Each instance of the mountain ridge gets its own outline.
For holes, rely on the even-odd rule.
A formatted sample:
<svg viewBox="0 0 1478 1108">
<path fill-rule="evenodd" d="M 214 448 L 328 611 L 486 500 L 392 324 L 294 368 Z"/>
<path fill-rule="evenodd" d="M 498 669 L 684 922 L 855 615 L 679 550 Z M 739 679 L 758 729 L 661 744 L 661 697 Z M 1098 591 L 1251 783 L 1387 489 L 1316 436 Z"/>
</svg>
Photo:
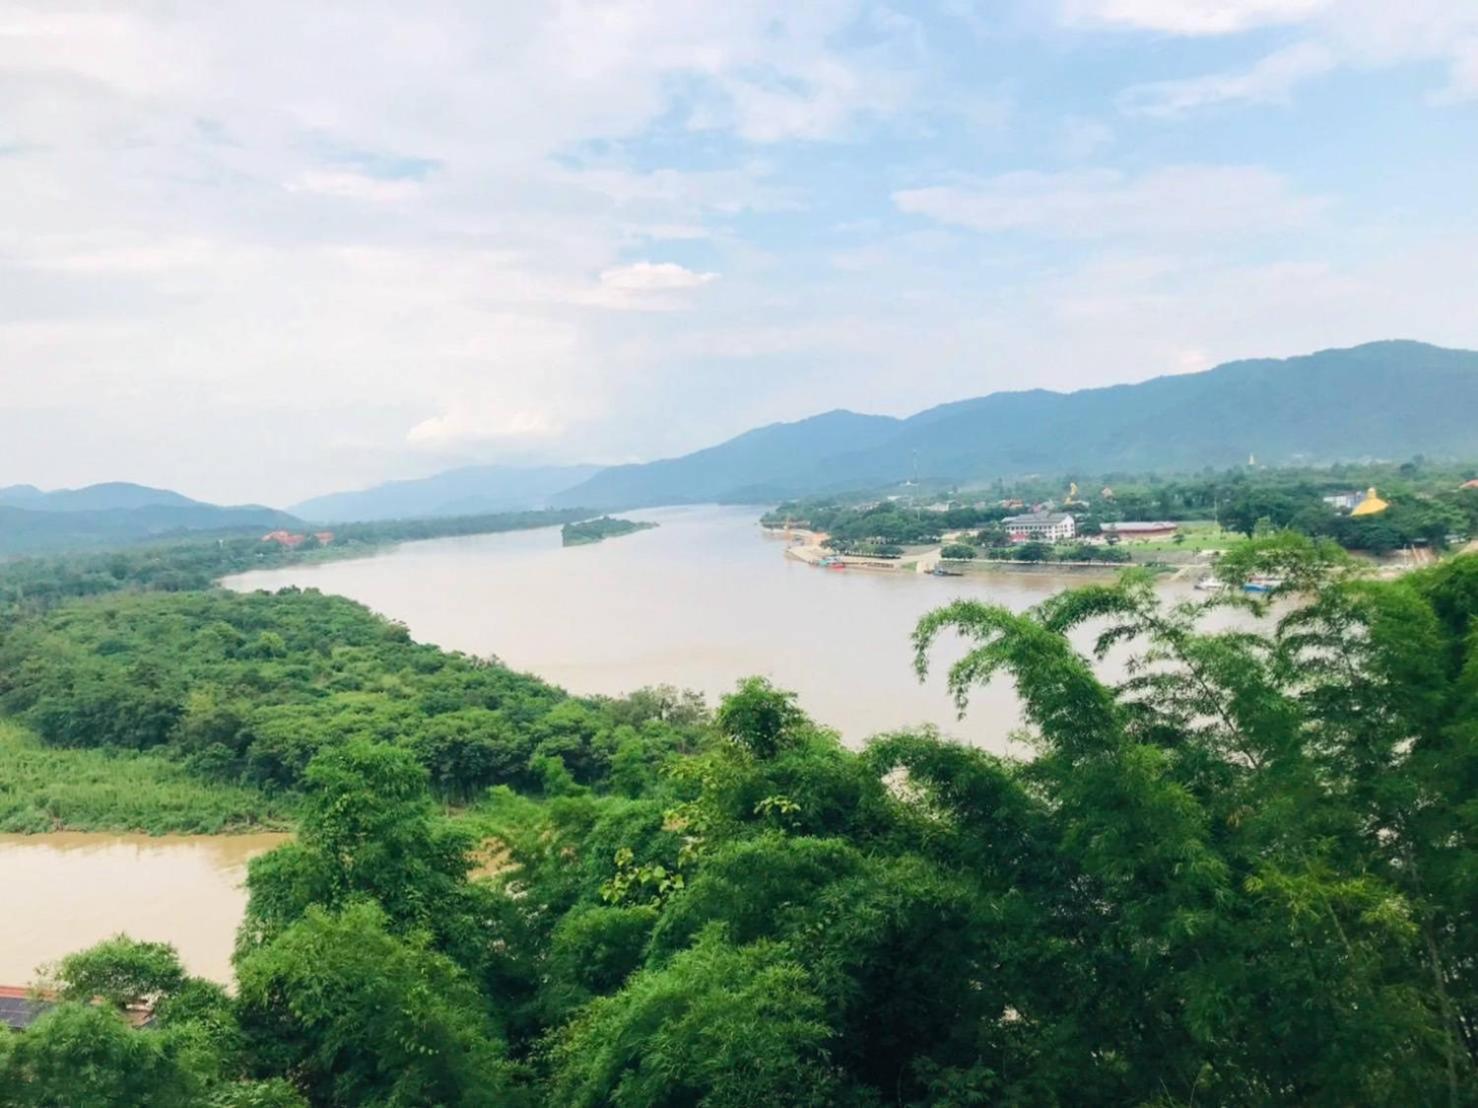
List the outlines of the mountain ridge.
<svg viewBox="0 0 1478 1108">
<path fill-rule="evenodd" d="M 589 479 L 602 467 L 590 465 L 532 466 L 477 465 L 460 467 L 426 477 L 390 481 L 362 489 L 325 494 L 293 504 L 287 510 L 300 517 L 324 523 L 438 517 L 541 508 L 556 493 Z"/>
<path fill-rule="evenodd" d="M 885 484 L 915 476 L 931 480 L 968 481 L 1039 471 L 1169 471 L 1238 464 L 1252 454 L 1269 463 L 1348 460 L 1371 456 L 1408 457 L 1416 453 L 1478 456 L 1478 388 L 1478 352 L 1440 347 L 1412 340 L 1384 340 L 1287 358 L 1238 359 L 1201 371 L 1065 392 L 1037 388 L 998 392 L 935 406 L 901 419 L 839 410 L 799 421 L 768 425 L 688 455 L 604 471 L 555 497 L 557 503 L 605 510 L 707 500 L 764 502 L 786 497 Z M 815 421 L 839 416 L 867 422 L 879 435 L 824 451 L 792 449 Z M 757 436 L 771 454 L 759 468 L 748 464 Z"/>
</svg>

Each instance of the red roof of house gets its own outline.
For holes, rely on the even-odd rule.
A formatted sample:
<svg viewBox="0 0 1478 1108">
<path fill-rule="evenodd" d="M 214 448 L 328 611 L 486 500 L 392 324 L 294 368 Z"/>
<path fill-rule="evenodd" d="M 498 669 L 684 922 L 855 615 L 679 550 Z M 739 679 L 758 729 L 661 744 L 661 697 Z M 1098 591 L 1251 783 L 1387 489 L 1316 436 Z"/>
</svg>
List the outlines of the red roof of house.
<svg viewBox="0 0 1478 1108">
<path fill-rule="evenodd" d="M 0 986 L 0 1028 L 7 1027 L 15 1031 L 25 1030 L 38 1018 L 53 1006 L 53 1002 L 43 995 L 39 997 L 33 995 L 29 988 L 17 986 Z"/>
</svg>

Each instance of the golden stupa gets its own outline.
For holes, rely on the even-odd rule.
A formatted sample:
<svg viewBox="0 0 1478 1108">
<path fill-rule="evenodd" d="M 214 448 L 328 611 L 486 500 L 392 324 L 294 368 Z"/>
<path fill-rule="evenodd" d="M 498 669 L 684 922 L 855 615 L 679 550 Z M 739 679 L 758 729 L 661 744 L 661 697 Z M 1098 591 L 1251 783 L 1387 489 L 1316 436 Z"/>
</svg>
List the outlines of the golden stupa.
<svg viewBox="0 0 1478 1108">
<path fill-rule="evenodd" d="M 1375 515 L 1387 510 L 1389 503 L 1378 497 L 1376 489 L 1373 487 L 1368 490 L 1366 495 L 1356 507 L 1350 513 L 1352 517 L 1359 517 Z"/>
</svg>

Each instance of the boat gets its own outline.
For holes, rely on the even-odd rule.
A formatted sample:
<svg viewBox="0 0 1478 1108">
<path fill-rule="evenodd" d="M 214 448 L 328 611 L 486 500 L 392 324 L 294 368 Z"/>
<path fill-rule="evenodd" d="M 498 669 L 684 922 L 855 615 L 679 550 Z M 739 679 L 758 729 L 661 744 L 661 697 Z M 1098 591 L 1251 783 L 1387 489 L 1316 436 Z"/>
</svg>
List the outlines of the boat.
<svg viewBox="0 0 1478 1108">
<path fill-rule="evenodd" d="M 935 566 L 930 572 L 931 575 L 938 577 L 960 577 L 965 576 L 963 572 L 959 570 L 949 569 L 942 566 Z"/>
<path fill-rule="evenodd" d="M 1213 576 L 1207 576 L 1201 578 L 1195 582 L 1194 588 L 1201 591 L 1217 593 L 1225 591 L 1227 586 L 1224 582 Z"/>
<path fill-rule="evenodd" d="M 1251 578 L 1243 584 L 1243 592 L 1258 594 L 1265 594 L 1270 593 L 1283 586 L 1284 581 L 1279 578 L 1263 575 L 1259 575 Z"/>
</svg>

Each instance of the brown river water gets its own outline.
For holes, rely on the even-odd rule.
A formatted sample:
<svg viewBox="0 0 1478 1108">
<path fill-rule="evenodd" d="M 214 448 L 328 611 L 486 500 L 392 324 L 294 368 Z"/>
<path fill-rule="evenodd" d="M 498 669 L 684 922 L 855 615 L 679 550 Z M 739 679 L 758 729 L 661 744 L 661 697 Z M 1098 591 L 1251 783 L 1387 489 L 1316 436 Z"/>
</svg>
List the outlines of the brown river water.
<svg viewBox="0 0 1478 1108">
<path fill-rule="evenodd" d="M 222 982 L 231 981 L 230 955 L 236 929 L 244 910 L 246 864 L 251 858 L 287 840 L 287 835 L 158 836 L 100 833 L 62 832 L 36 835 L 0 835 L 0 984 L 30 985 L 41 966 L 121 932 L 137 939 L 174 943 L 188 972 Z"/>
<path fill-rule="evenodd" d="M 1062 572 L 1001 571 L 948 579 L 897 571 L 819 569 L 784 556 L 784 540 L 758 528 L 759 508 L 698 506 L 627 513 L 661 526 L 591 545 L 562 549 L 558 529 L 435 540 L 403 545 L 372 557 L 243 574 L 224 583 L 233 589 L 276 589 L 291 585 L 345 595 L 406 624 L 416 639 L 482 656 L 495 655 L 512 668 L 536 674 L 575 693 L 617 695 L 659 682 L 702 691 L 712 705 L 742 677 L 759 673 L 798 693 L 801 707 L 855 745 L 876 733 L 924 723 L 991 750 L 1024 752 L 1008 738 L 1020 722 L 1016 698 L 1007 680 L 977 691 L 965 720 L 958 719 L 942 676 L 962 648 L 942 642 L 932 676 L 922 685 L 914 675 L 909 634 L 924 613 L 961 596 L 1024 610 L 1062 589 L 1094 578 Z M 1192 595 L 1189 582 L 1166 583 L 1166 593 Z"/>
<path fill-rule="evenodd" d="M 801 707 L 856 746 L 872 734 L 922 723 L 998 752 L 1028 753 L 1010 737 L 1021 721 L 1010 681 L 1001 680 L 975 694 L 966 718 L 958 719 L 942 677 L 964 646 L 942 642 L 930 680 L 921 684 L 913 674 L 909 633 L 924 612 L 962 596 L 1021 610 L 1088 578 L 1058 573 L 999 572 L 960 578 L 936 578 L 901 572 L 818 569 L 785 557 L 783 541 L 759 531 L 756 509 L 705 506 L 630 513 L 662 526 L 589 546 L 562 548 L 557 529 L 418 542 L 365 558 L 246 574 L 225 582 L 236 589 L 310 587 L 348 596 L 406 624 L 417 639 L 479 655 L 490 655 L 581 694 L 621 694 L 648 684 L 666 683 L 702 691 L 711 704 L 745 675 L 761 674 L 798 693 Z M 0 838 L 0 984 L 27 984 L 38 965 L 119 932 L 175 943 L 190 971 L 229 982 L 229 953 L 244 904 L 245 861 L 282 840 L 282 836 L 164 837 L 66 833 Z M 1166 594 L 1190 596 L 1189 583 L 1166 582 Z"/>
</svg>

